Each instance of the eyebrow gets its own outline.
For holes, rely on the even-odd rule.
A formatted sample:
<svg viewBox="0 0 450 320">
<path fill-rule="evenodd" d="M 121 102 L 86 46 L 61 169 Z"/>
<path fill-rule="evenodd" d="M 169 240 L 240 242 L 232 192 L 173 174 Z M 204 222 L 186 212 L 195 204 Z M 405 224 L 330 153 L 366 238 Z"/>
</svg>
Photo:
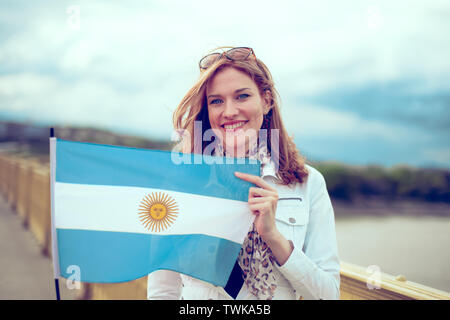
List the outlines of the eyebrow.
<svg viewBox="0 0 450 320">
<path fill-rule="evenodd" d="M 248 90 L 252 90 L 249 88 L 243 88 L 235 90 L 234 94 L 235 92 L 235 94 L 248 89 Z M 210 95 L 206 98 L 216 97 L 220 97 L 222 95 Z"/>
</svg>

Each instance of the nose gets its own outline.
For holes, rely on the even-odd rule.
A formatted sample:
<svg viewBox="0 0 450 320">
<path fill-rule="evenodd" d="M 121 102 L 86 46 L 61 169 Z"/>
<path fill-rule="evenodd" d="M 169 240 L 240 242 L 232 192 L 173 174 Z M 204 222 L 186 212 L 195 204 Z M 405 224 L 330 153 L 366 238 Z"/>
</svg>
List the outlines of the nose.
<svg viewBox="0 0 450 320">
<path fill-rule="evenodd" d="M 224 106 L 223 117 L 228 118 L 234 118 L 237 114 L 238 116 L 239 111 L 233 101 L 227 101 Z"/>
</svg>

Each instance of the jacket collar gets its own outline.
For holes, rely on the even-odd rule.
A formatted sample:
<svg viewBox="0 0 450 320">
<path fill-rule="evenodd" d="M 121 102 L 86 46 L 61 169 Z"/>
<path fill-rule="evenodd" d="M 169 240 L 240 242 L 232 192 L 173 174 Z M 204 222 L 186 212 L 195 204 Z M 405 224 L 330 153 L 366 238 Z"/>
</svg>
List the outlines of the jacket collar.
<svg viewBox="0 0 450 320">
<path fill-rule="evenodd" d="M 275 165 L 273 161 L 269 157 L 268 161 L 264 163 L 262 161 L 261 166 L 261 176 L 262 178 L 266 177 L 270 177 L 268 176 L 275 178 L 276 180 L 280 180 L 279 176 L 277 174 L 275 169 Z"/>
<path fill-rule="evenodd" d="M 260 161 L 261 165 L 261 177 L 263 178 L 269 176 L 274 178 L 279 181 L 281 181 L 277 174 L 275 168 L 275 164 L 271 158 L 270 154 L 268 151 L 267 145 L 262 143 L 259 146 L 255 145 L 246 153 L 248 158 Z M 222 145 L 218 144 L 218 145 L 214 150 L 213 155 L 218 156 L 224 156 L 224 151 Z"/>
</svg>

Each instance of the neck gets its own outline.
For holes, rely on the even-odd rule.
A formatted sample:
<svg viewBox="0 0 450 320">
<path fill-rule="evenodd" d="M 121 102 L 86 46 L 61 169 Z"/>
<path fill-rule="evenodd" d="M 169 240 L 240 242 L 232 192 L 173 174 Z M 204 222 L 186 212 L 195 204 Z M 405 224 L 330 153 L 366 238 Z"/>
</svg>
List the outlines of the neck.
<svg viewBox="0 0 450 320">
<path fill-rule="evenodd" d="M 246 147 L 244 152 L 238 148 L 224 148 L 223 144 L 218 144 L 218 146 L 213 153 L 218 156 L 223 156 L 237 158 L 246 158 L 255 159 L 265 163 L 267 159 L 270 159 L 270 155 L 266 143 L 254 143 L 247 147 Z"/>
</svg>

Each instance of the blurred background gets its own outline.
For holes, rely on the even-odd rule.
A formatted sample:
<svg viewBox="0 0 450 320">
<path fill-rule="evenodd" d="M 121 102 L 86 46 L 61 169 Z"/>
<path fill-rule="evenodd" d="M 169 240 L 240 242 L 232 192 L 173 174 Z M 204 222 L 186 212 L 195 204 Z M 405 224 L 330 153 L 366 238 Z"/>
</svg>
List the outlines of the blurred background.
<svg viewBox="0 0 450 320">
<path fill-rule="evenodd" d="M 295 1 L 231 1 L 216 3 L 209 1 L 130 1 L 126 2 L 82 1 L 41 1 L 34 3 L 22 0 L 0 2 L 0 156 L 18 158 L 48 167 L 48 127 L 56 127 L 56 136 L 66 139 L 156 149 L 171 149 L 172 112 L 198 76 L 198 60 L 217 46 L 250 46 L 271 71 L 280 94 L 285 125 L 308 162 L 324 174 L 334 206 L 340 259 L 366 268 L 375 265 L 382 271 L 441 290 L 450 291 L 450 250 L 450 58 L 450 3 L 446 1 Z M 12 297 L 10 288 L 19 286 L 17 272 L 4 272 L 0 276 L 0 298 Z M 13 260 L 17 252 L 0 246 L 0 270 L 17 270 Z M 4 239 L 11 223 L 7 206 L 0 206 L 0 216 Z M 7 170 L 0 170 L 0 179 L 6 180 Z"/>
</svg>

